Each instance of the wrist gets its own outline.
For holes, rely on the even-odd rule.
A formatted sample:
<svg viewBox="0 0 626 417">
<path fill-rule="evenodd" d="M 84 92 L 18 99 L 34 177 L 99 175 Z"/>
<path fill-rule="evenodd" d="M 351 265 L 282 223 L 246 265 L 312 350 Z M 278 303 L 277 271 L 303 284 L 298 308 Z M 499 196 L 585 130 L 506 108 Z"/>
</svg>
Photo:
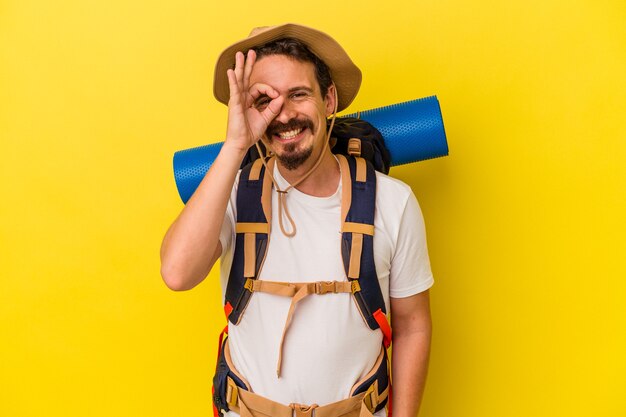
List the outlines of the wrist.
<svg viewBox="0 0 626 417">
<path fill-rule="evenodd" d="M 237 143 L 227 138 L 222 146 L 222 150 L 220 152 L 228 153 L 234 155 L 238 155 L 242 157 L 244 156 L 250 147 L 248 145 Z"/>
<path fill-rule="evenodd" d="M 227 157 L 236 159 L 240 162 L 242 160 L 249 148 L 247 146 L 234 143 L 228 139 L 226 139 L 219 153 Z"/>
</svg>

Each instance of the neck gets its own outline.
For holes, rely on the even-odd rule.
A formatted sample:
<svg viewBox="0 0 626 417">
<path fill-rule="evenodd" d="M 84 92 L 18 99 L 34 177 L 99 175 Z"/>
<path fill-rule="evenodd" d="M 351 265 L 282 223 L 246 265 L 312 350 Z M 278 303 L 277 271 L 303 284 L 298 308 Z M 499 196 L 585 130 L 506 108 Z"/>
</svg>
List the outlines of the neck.
<svg viewBox="0 0 626 417">
<path fill-rule="evenodd" d="M 322 159 L 318 167 L 308 177 L 294 188 L 306 194 L 317 197 L 327 197 L 333 195 L 337 189 L 338 183 L 340 179 L 340 172 L 339 165 L 329 149 L 327 147 L 321 157 Z M 277 166 L 281 175 L 291 184 L 295 183 L 301 178 L 308 173 L 318 160 L 312 156 L 303 165 L 294 170 L 288 170 L 277 160 Z"/>
</svg>

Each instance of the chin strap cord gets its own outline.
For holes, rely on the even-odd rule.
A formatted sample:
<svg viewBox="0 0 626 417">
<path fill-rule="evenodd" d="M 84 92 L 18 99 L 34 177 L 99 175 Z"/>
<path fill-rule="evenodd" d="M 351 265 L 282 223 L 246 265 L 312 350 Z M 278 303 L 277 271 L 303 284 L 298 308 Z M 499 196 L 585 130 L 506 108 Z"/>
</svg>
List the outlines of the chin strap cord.
<svg viewBox="0 0 626 417">
<path fill-rule="evenodd" d="M 288 210 L 287 203 L 287 193 L 305 180 L 316 170 L 321 163 L 329 144 L 331 133 L 335 122 L 338 106 L 338 97 L 336 88 L 333 88 L 335 101 L 331 122 L 327 132 L 327 136 L 324 142 L 324 147 L 321 152 L 312 168 L 294 183 L 289 185 L 284 191 L 280 189 L 273 175 L 273 172 L 270 172 L 267 162 L 269 158 L 269 146 L 265 143 L 268 154 L 264 156 L 257 140 L 255 144 L 267 174 L 269 174 L 273 184 L 278 194 L 278 211 L 279 223 L 281 231 L 286 237 L 293 237 L 296 233 L 296 225 Z M 283 217 L 286 217 L 291 228 L 289 232 L 284 228 Z"/>
</svg>

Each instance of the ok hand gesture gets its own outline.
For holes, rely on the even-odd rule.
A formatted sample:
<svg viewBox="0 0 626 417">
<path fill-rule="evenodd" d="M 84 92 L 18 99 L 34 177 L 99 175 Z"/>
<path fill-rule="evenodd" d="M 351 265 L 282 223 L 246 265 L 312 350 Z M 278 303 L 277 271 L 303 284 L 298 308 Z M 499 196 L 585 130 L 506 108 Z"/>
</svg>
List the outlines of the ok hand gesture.
<svg viewBox="0 0 626 417">
<path fill-rule="evenodd" d="M 227 73 L 230 90 L 230 98 L 228 104 L 229 109 L 226 144 L 237 147 L 240 151 L 245 151 L 260 139 L 273 119 L 280 113 L 284 99 L 278 92 L 269 85 L 258 83 L 251 87 L 249 83 L 250 77 L 256 58 L 256 53 L 251 49 L 244 60 L 243 52 L 237 52 L 235 58 L 235 70 L 229 69 Z M 255 107 L 254 103 L 263 94 L 271 100 L 263 106 Z"/>
</svg>

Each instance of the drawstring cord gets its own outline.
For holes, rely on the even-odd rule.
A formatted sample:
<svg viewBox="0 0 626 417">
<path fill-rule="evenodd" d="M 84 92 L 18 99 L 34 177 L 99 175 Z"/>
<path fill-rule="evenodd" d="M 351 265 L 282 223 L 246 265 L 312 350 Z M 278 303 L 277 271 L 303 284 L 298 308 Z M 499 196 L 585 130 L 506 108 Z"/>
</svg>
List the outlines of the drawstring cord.
<svg viewBox="0 0 626 417">
<path fill-rule="evenodd" d="M 278 207 L 279 225 L 282 232 L 286 237 L 293 237 L 296 233 L 296 228 L 295 223 L 292 218 L 289 212 L 286 201 L 287 193 L 292 187 L 292 185 L 285 190 L 281 190 L 277 187 L 273 177 L 273 173 L 270 173 L 272 180 L 275 185 L 278 196 Z M 283 211 L 290 224 L 291 232 L 287 232 L 284 226 L 283 221 Z"/>
<path fill-rule="evenodd" d="M 272 172 L 270 172 L 264 155 L 257 140 L 255 144 L 263 164 L 266 170 L 269 174 L 273 184 L 278 194 L 278 205 L 279 225 L 282 232 L 286 237 L 293 237 L 296 233 L 296 226 L 289 212 L 286 199 L 288 191 L 300 184 L 312 174 L 319 166 L 329 145 L 330 137 L 335 122 L 338 106 L 338 96 L 336 88 L 333 88 L 335 101 L 331 122 L 327 133 L 327 137 L 324 143 L 324 147 L 313 167 L 293 184 L 290 184 L 285 190 L 281 190 L 276 181 Z M 284 228 L 283 217 L 286 217 L 289 223 L 291 229 L 289 232 Z M 265 148 L 269 150 L 269 145 Z"/>
</svg>

